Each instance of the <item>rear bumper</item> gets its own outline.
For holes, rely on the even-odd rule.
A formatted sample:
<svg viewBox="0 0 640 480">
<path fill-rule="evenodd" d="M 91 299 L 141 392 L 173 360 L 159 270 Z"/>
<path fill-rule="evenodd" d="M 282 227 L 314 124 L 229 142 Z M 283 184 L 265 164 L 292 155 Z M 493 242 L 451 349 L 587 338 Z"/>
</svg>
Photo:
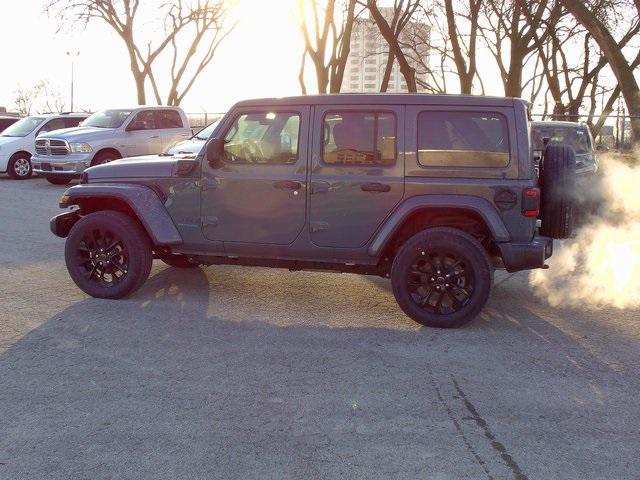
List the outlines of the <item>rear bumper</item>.
<svg viewBox="0 0 640 480">
<path fill-rule="evenodd" d="M 508 272 L 514 272 L 545 267 L 545 260 L 551 256 L 553 252 L 553 240 L 546 237 L 535 236 L 531 243 L 522 244 L 512 243 L 498 243 L 500 250 L 504 266 Z"/>
</svg>

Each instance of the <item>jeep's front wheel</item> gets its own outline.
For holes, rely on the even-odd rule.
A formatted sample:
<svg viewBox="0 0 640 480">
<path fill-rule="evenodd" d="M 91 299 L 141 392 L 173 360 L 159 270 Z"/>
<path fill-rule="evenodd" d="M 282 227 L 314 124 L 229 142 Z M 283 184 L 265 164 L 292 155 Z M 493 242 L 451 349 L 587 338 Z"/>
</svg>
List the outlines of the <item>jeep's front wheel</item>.
<svg viewBox="0 0 640 480">
<path fill-rule="evenodd" d="M 469 234 L 453 228 L 440 227 L 425 230 L 412 237 L 399 249 L 392 265 L 391 276 L 392 287 L 396 300 L 404 312 L 415 321 L 427 326 L 442 328 L 457 328 L 469 322 L 482 310 L 488 299 L 492 283 L 493 271 L 487 254 L 481 244 Z"/>
<path fill-rule="evenodd" d="M 65 259 L 69 274 L 79 288 L 89 295 L 98 298 L 118 299 L 126 296 L 137 290 L 148 278 L 152 264 L 152 249 L 146 233 L 138 223 L 123 213 L 112 211 L 100 211 L 82 217 L 71 229 L 66 241 L 65 250 Z"/>
</svg>

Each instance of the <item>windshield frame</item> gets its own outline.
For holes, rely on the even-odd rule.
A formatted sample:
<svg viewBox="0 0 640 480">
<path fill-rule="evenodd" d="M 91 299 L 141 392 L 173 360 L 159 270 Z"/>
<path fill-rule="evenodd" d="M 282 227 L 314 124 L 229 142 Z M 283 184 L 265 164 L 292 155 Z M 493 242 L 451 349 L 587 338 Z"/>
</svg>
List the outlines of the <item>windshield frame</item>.
<svg viewBox="0 0 640 480">
<path fill-rule="evenodd" d="M 22 138 L 26 137 L 32 133 L 41 126 L 47 119 L 45 116 L 29 116 L 21 119 L 11 125 L 5 129 L 0 133 L 0 136 L 14 138 Z M 29 121 L 33 121 L 38 120 L 29 131 L 23 134 L 16 135 L 6 133 L 10 130 L 15 129 L 19 129 L 21 126 Z"/>
</svg>

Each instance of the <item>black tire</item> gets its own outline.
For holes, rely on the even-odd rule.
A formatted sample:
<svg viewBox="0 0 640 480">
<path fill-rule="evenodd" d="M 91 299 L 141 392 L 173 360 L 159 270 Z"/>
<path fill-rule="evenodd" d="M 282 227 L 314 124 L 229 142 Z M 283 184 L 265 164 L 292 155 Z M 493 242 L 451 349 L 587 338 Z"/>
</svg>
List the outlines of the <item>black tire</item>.
<svg viewBox="0 0 640 480">
<path fill-rule="evenodd" d="M 576 164 L 575 153 L 571 147 L 560 144 L 549 144 L 545 150 L 540 169 L 541 207 L 540 215 L 541 221 L 540 233 L 545 236 L 557 239 L 569 238 L 572 234 L 574 222 L 574 212 L 576 193 L 575 189 L 576 173 Z"/>
<path fill-rule="evenodd" d="M 31 155 L 24 153 L 14 153 L 9 160 L 7 167 L 7 172 L 12 179 L 19 180 L 25 180 L 31 178 L 33 173 L 31 162 Z"/>
<path fill-rule="evenodd" d="M 183 255 L 171 254 L 162 254 L 158 256 L 161 261 L 168 265 L 172 267 L 186 269 L 199 267 L 199 264 L 191 261 L 189 257 Z"/>
<path fill-rule="evenodd" d="M 91 166 L 101 165 L 121 158 L 121 157 L 114 153 L 110 152 L 101 152 L 96 155 L 93 160 Z"/>
<path fill-rule="evenodd" d="M 152 266 L 152 249 L 150 241 L 145 231 L 134 219 L 122 213 L 113 211 L 99 211 L 83 217 L 72 227 L 65 244 L 65 258 L 68 272 L 78 287 L 86 293 L 96 298 L 119 299 L 132 293 L 142 286 L 148 277 Z"/>
<path fill-rule="evenodd" d="M 489 298 L 493 277 L 493 270 L 488 255 L 480 243 L 470 235 L 460 230 L 444 227 L 438 227 L 419 232 L 402 245 L 395 256 L 391 271 L 391 281 L 394 294 L 399 305 L 410 318 L 426 326 L 440 328 L 458 328 L 471 321 L 482 309 Z"/>
<path fill-rule="evenodd" d="M 68 184 L 72 181 L 73 177 L 61 176 L 47 176 L 46 179 L 48 182 L 54 185 L 66 185 Z"/>
</svg>

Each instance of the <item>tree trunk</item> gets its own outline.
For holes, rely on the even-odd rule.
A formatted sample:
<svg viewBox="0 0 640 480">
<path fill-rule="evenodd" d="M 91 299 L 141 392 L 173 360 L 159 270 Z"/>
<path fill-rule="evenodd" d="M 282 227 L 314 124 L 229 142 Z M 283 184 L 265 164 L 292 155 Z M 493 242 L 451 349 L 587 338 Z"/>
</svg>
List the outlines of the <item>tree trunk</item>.
<svg viewBox="0 0 640 480">
<path fill-rule="evenodd" d="M 582 1 L 576 0 L 564 0 L 564 5 L 589 32 L 598 44 L 616 78 L 630 115 L 635 116 L 640 116 L 640 88 L 635 78 L 633 70 L 610 31 Z M 640 118 L 631 119 L 632 133 L 632 144 L 637 145 L 640 141 Z M 640 4 L 636 3 L 637 10 L 640 14 Z"/>
</svg>

